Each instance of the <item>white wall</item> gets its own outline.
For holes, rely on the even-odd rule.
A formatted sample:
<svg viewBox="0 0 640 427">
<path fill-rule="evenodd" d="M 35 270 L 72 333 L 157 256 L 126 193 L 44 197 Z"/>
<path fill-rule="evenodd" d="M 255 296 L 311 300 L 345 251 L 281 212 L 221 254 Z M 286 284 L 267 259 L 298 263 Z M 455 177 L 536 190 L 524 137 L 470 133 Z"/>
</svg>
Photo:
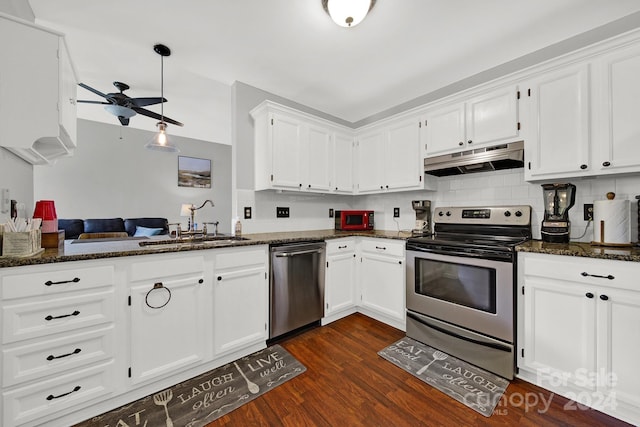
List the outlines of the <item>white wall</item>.
<svg viewBox="0 0 640 427">
<path fill-rule="evenodd" d="M 220 221 L 220 231 L 229 233 L 231 223 L 231 146 L 169 135 L 173 143 L 179 147 L 181 153 L 167 153 L 144 150 L 144 146 L 152 136 L 153 132 L 78 119 L 78 147 L 72 157 L 59 159 L 54 166 L 35 166 L 34 171 L 34 200 L 51 199 L 55 201 L 58 218 L 165 217 L 171 222 L 181 222 L 186 226 L 187 219 L 179 216 L 181 204 L 192 203 L 198 206 L 208 199 L 212 199 L 216 207 L 207 206 L 196 212 L 196 222 L 211 221 Z M 178 155 L 212 159 L 212 189 L 177 187 L 177 171 Z"/>
<path fill-rule="evenodd" d="M 18 204 L 24 206 L 24 216 L 30 217 L 33 212 L 34 201 L 33 188 L 33 166 L 0 146 L 0 188 L 5 189 L 9 189 L 10 193 L 9 195 L 10 199 L 16 200 Z M 11 216 L 9 211 L 5 213 L 0 212 L 0 223 L 3 223 Z"/>
</svg>

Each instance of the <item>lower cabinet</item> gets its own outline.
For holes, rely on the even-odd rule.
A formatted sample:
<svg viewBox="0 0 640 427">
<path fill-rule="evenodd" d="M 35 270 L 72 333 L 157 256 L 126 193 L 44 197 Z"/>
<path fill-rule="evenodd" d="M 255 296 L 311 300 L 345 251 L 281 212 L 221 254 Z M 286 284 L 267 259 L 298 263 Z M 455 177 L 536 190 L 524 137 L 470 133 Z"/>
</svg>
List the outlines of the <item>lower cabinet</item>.
<svg viewBox="0 0 640 427">
<path fill-rule="evenodd" d="M 329 322 L 353 313 L 356 311 L 356 278 L 357 271 L 356 242 L 355 238 L 330 240 L 326 242 L 325 298 L 325 307 L 323 325 Z"/>
<path fill-rule="evenodd" d="M 640 423 L 640 373 L 636 367 L 637 356 L 640 352 L 640 292 L 635 285 L 640 274 L 640 263 L 540 254 L 518 253 L 519 292 L 518 313 L 519 333 L 518 376 L 564 396 L 580 404 L 588 406 L 635 424 Z"/>
</svg>

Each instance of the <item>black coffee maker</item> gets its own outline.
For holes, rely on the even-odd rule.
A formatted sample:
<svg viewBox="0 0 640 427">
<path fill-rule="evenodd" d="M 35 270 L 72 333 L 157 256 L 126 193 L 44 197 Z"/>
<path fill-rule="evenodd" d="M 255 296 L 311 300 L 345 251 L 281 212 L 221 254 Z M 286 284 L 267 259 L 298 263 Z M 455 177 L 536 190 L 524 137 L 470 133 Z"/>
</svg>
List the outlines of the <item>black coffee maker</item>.
<svg viewBox="0 0 640 427">
<path fill-rule="evenodd" d="M 569 243 L 570 223 L 568 213 L 569 209 L 574 205 L 576 189 L 575 185 L 567 183 L 561 184 L 542 184 L 545 212 L 541 227 L 541 237 L 543 242 L 562 243 Z"/>
</svg>

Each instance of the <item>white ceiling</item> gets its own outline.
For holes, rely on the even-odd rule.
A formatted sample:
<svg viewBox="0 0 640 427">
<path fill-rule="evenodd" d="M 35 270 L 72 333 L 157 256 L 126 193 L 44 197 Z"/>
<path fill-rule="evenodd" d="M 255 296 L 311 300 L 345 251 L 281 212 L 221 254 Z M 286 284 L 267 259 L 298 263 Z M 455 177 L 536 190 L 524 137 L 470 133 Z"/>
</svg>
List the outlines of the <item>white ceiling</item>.
<svg viewBox="0 0 640 427">
<path fill-rule="evenodd" d="M 172 48 L 172 55 L 165 59 L 165 115 L 185 123 L 182 135 L 207 140 L 229 138 L 216 136 L 215 126 L 228 126 L 229 117 L 216 117 L 218 111 L 229 111 L 231 83 L 240 81 L 351 122 L 356 122 L 475 74 L 639 11 L 639 0 L 378 0 L 370 14 L 359 26 L 349 29 L 339 27 L 326 15 L 319 0 L 122 0 L 97 1 L 76 0 L 29 0 L 38 23 L 64 32 L 80 81 L 104 92 L 115 91 L 111 81 L 118 80 L 130 85 L 129 96 L 160 96 L 160 58 L 153 50 L 153 44 L 162 43 Z M 79 104 L 79 117 L 117 124 L 117 120 L 97 105 Z M 143 117 L 133 117 L 130 126 L 153 131 L 156 121 Z M 80 87 L 77 94 L 80 99 L 99 99 Z"/>
</svg>

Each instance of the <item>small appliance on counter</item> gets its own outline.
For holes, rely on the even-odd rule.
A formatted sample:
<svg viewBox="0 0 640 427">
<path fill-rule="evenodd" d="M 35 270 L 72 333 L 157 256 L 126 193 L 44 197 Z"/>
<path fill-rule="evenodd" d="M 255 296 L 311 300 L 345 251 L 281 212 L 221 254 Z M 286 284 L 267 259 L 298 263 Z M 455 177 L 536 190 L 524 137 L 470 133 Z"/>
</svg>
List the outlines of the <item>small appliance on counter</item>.
<svg viewBox="0 0 640 427">
<path fill-rule="evenodd" d="M 570 229 L 570 224 L 568 212 L 575 202 L 576 185 L 568 183 L 563 183 L 559 184 L 542 184 L 543 190 L 544 206 L 545 210 L 544 214 L 544 218 L 541 225 L 541 237 L 543 242 L 560 243 L 569 243 Z"/>
<path fill-rule="evenodd" d="M 431 200 L 412 200 L 412 208 L 414 209 L 416 217 L 414 229 L 412 231 L 412 235 L 416 236 L 427 235 L 431 234 Z"/>
<path fill-rule="evenodd" d="M 374 211 L 368 210 L 335 210 L 335 230 L 350 231 L 369 231 L 374 229 Z"/>
<path fill-rule="evenodd" d="M 629 200 L 625 200 L 615 199 L 615 193 L 610 192 L 606 194 L 607 200 L 598 200 L 594 201 L 593 217 L 594 222 L 593 245 L 608 246 L 631 246 L 630 215 L 630 205 Z"/>
</svg>

